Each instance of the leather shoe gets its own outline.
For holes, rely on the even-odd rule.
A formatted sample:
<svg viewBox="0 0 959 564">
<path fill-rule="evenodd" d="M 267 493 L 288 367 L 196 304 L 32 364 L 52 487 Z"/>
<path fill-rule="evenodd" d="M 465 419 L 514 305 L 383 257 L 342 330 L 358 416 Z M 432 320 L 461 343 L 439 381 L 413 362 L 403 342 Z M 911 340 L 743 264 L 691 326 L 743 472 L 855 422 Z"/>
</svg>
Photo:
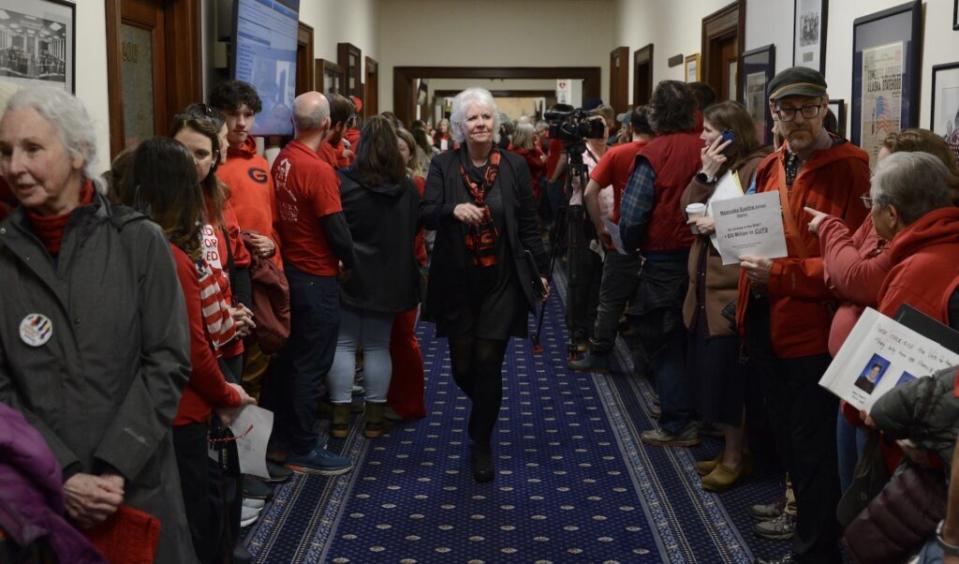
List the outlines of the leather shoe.
<svg viewBox="0 0 959 564">
<path fill-rule="evenodd" d="M 745 463 L 741 463 L 738 469 L 733 469 L 721 463 L 720 463 L 707 475 L 702 478 L 702 486 L 703 490 L 714 492 L 722 492 L 728 489 L 739 480 L 739 478 L 745 474 Z"/>
<path fill-rule="evenodd" d="M 482 450 L 474 448 L 471 452 L 471 463 L 474 480 L 478 483 L 484 483 L 492 481 L 495 477 L 495 470 L 491 451 L 487 450 Z"/>
</svg>

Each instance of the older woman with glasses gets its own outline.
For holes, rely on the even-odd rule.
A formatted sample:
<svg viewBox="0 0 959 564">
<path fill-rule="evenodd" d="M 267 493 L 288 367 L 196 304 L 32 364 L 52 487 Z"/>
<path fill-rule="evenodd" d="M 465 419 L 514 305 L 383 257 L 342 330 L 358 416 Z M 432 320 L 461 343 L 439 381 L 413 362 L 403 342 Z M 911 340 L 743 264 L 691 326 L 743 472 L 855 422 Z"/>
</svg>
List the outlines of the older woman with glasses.
<svg viewBox="0 0 959 564">
<path fill-rule="evenodd" d="M 486 482 L 494 478 L 491 441 L 502 398 L 502 365 L 510 336 L 526 337 L 528 312 L 538 299 L 531 281 L 535 279 L 548 289 L 545 274 L 548 260 L 539 233 L 528 167 L 522 157 L 496 148 L 498 111 L 489 91 L 473 87 L 456 95 L 453 105 L 451 134 L 460 147 L 435 157 L 431 162 L 421 214 L 425 227 L 437 231 L 423 317 L 436 321 L 438 334 L 448 338 L 454 380 L 472 402 L 468 431 L 472 442 L 471 461 L 475 481 Z M 531 252 L 534 264 L 527 261 L 526 253 Z"/>
</svg>

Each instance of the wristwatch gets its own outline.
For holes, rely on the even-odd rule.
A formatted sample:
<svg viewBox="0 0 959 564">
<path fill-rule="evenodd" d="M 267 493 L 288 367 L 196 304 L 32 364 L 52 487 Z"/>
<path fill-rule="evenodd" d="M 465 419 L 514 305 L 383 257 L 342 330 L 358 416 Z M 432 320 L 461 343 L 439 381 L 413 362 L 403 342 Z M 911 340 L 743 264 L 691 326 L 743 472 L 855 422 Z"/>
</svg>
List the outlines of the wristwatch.
<svg viewBox="0 0 959 564">
<path fill-rule="evenodd" d="M 709 176 L 703 171 L 699 171 L 695 176 L 696 180 L 704 184 L 713 184 L 717 182 L 717 178 Z"/>
<path fill-rule="evenodd" d="M 939 521 L 936 531 L 936 539 L 938 546 L 942 549 L 945 556 L 959 556 L 959 545 L 950 544 L 943 539 L 942 532 L 945 520 Z"/>
</svg>

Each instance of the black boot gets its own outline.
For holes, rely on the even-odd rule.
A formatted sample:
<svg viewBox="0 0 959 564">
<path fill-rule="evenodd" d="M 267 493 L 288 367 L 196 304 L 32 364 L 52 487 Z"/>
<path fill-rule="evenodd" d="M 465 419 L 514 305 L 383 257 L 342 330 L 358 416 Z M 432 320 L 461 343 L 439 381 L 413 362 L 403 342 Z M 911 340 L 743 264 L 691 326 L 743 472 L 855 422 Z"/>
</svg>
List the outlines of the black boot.
<svg viewBox="0 0 959 564">
<path fill-rule="evenodd" d="M 487 448 L 485 449 L 474 446 L 471 449 L 471 464 L 474 480 L 478 483 L 484 483 L 492 481 L 495 477 L 495 471 L 491 449 Z"/>
</svg>

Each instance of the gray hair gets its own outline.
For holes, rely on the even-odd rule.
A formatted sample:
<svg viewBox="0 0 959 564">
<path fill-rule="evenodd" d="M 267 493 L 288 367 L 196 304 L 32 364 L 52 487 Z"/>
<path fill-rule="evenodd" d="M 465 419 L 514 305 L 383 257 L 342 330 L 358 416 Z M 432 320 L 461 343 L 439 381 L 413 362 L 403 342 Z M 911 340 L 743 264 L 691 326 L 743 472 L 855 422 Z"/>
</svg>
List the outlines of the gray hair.
<svg viewBox="0 0 959 564">
<path fill-rule="evenodd" d="M 72 157 L 80 157 L 84 160 L 83 171 L 85 178 L 92 181 L 97 191 L 102 194 L 106 194 L 106 186 L 95 170 L 97 159 L 97 149 L 94 124 L 82 102 L 73 95 L 62 89 L 46 86 L 39 86 L 22 89 L 16 92 L 9 100 L 4 114 L 13 110 L 32 109 L 55 128 L 62 143 Z"/>
<path fill-rule="evenodd" d="M 490 92 L 484 88 L 474 87 L 462 91 L 454 97 L 452 104 L 452 110 L 450 118 L 451 125 L 449 133 L 456 142 L 462 144 L 465 140 L 465 125 L 466 113 L 471 106 L 478 105 L 489 109 L 493 117 L 492 131 L 494 143 L 499 141 L 500 116 L 494 99 Z"/>
<path fill-rule="evenodd" d="M 315 92 L 307 92 L 299 96 L 294 100 L 293 119 L 295 129 L 299 132 L 316 130 L 321 128 L 325 120 L 329 119 L 331 112 L 329 98 L 324 95 L 319 93 L 319 99 L 311 95 Z"/>
<path fill-rule="evenodd" d="M 526 122 L 518 123 L 512 138 L 512 143 L 514 147 L 525 149 L 532 149 L 534 145 L 534 140 L 536 132 L 532 123 Z"/>
<path fill-rule="evenodd" d="M 940 159 L 926 152 L 897 152 L 888 156 L 880 162 L 876 172 L 873 176 L 870 192 L 874 205 L 883 206 L 893 206 L 900 212 L 904 224 L 909 225 L 928 212 L 953 205 L 953 188 L 956 180 Z"/>
</svg>

